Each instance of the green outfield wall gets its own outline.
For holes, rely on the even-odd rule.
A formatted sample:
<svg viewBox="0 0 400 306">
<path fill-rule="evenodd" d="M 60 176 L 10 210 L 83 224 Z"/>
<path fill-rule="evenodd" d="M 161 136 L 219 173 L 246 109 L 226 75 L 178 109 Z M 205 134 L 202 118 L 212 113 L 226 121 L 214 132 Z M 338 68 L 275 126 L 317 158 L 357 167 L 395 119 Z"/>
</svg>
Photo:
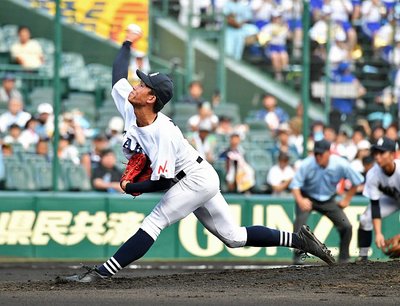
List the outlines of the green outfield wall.
<svg viewBox="0 0 400 306">
<path fill-rule="evenodd" d="M 106 258 L 113 254 L 121 244 L 131 236 L 139 227 L 142 221 L 158 201 L 161 195 L 143 195 L 135 199 L 127 195 L 112 195 L 96 193 L 26 193 L 0 192 L 0 257 L 19 257 L 39 259 L 68 259 L 97 260 Z M 276 261 L 290 260 L 292 253 L 288 248 L 256 248 L 250 247 L 235 249 L 229 249 L 202 227 L 193 214 L 164 230 L 155 244 L 144 259 L 153 260 L 260 260 Z M 225 195 L 230 206 L 233 216 L 237 222 L 243 225 L 257 224 L 292 232 L 294 214 L 294 203 L 292 198 L 278 198 L 266 196 L 249 196 Z M 339 237 L 331 222 L 317 213 L 313 213 L 308 222 L 318 237 L 337 255 Z M 351 206 L 346 209 L 346 213 L 353 225 L 353 237 L 350 250 L 352 256 L 357 256 L 357 233 L 359 217 L 367 205 L 367 200 L 362 197 L 356 197 Z M 384 233 L 388 237 L 400 232 L 399 214 L 397 213 L 383 220 Z M 372 248 L 372 258 L 381 258 L 384 254 L 379 250 Z"/>
</svg>

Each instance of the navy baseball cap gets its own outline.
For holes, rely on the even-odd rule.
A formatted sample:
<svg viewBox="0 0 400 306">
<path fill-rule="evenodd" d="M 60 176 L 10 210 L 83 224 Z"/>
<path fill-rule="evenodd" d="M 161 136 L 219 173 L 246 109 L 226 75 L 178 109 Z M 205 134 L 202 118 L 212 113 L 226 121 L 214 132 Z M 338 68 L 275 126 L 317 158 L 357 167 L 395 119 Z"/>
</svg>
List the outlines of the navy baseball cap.
<svg viewBox="0 0 400 306">
<path fill-rule="evenodd" d="M 146 74 L 139 70 L 135 70 L 137 75 L 148 87 L 152 89 L 157 97 L 162 103 L 164 105 L 168 103 L 171 99 L 173 95 L 173 83 L 171 79 L 166 75 L 162 73 L 157 72 Z"/>
<path fill-rule="evenodd" d="M 376 151 L 387 152 L 387 151 L 394 152 L 397 150 L 397 143 L 391 139 L 390 139 L 386 137 L 382 137 L 378 139 L 376 143 L 372 145 L 371 150 L 372 152 Z"/>
<path fill-rule="evenodd" d="M 330 142 L 324 139 L 317 141 L 314 144 L 314 150 L 313 148 L 314 153 L 321 154 L 325 152 L 330 150 L 331 144 Z"/>
</svg>

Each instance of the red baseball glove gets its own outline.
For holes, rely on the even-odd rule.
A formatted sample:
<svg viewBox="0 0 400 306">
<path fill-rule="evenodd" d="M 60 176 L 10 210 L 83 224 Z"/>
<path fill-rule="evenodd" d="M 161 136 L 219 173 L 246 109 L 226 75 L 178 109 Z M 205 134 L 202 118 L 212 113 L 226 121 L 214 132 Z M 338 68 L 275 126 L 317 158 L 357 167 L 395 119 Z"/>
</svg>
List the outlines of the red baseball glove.
<svg viewBox="0 0 400 306">
<path fill-rule="evenodd" d="M 150 161 L 147 156 L 143 153 L 135 153 L 129 160 L 126 166 L 126 168 L 120 180 L 120 184 L 124 181 L 129 181 L 130 183 L 134 183 L 149 180 L 151 176 L 152 170 L 150 166 Z M 133 196 L 138 196 L 142 193 L 134 193 Z"/>
<path fill-rule="evenodd" d="M 385 241 L 385 244 L 384 253 L 390 257 L 391 258 L 399 258 L 400 256 L 400 234 L 399 234 Z"/>
</svg>

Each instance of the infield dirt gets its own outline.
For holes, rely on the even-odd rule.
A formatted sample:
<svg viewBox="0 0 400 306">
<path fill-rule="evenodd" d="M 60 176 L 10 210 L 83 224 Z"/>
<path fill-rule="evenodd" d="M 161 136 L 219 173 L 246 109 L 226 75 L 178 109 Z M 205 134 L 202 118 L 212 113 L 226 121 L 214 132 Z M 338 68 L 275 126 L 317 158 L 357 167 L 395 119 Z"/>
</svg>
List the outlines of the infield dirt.
<svg viewBox="0 0 400 306">
<path fill-rule="evenodd" d="M 63 276 L 74 274 L 79 271 L 71 269 L 71 264 L 62 263 L 36 264 L 0 264 L 0 305 L 73 305 L 77 304 L 94 305 L 278 305 L 400 305 L 400 260 L 378 261 L 364 263 L 351 263 L 333 266 L 321 265 L 291 266 L 269 269 L 257 269 L 247 270 L 233 269 L 227 270 L 217 266 L 210 270 L 199 271 L 188 269 L 170 268 L 126 269 L 113 279 L 93 284 L 68 283 L 62 280 Z"/>
</svg>

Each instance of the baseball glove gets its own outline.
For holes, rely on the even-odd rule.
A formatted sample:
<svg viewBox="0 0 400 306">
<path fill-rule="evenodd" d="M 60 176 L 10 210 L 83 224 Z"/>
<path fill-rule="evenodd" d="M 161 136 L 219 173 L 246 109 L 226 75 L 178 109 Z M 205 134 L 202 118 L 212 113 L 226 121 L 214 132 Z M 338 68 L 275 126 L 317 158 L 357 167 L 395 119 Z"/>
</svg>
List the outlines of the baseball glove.
<svg viewBox="0 0 400 306">
<path fill-rule="evenodd" d="M 150 161 L 147 156 L 143 153 L 135 153 L 129 160 L 126 166 L 126 168 L 120 180 L 120 184 L 124 181 L 129 181 L 130 183 L 134 183 L 149 180 L 151 176 L 152 170 L 150 166 Z M 138 196 L 142 193 L 135 193 L 131 196 Z"/>
<path fill-rule="evenodd" d="M 400 234 L 399 234 L 385 241 L 385 244 L 384 253 L 390 257 L 391 258 L 399 258 L 400 256 Z"/>
</svg>

